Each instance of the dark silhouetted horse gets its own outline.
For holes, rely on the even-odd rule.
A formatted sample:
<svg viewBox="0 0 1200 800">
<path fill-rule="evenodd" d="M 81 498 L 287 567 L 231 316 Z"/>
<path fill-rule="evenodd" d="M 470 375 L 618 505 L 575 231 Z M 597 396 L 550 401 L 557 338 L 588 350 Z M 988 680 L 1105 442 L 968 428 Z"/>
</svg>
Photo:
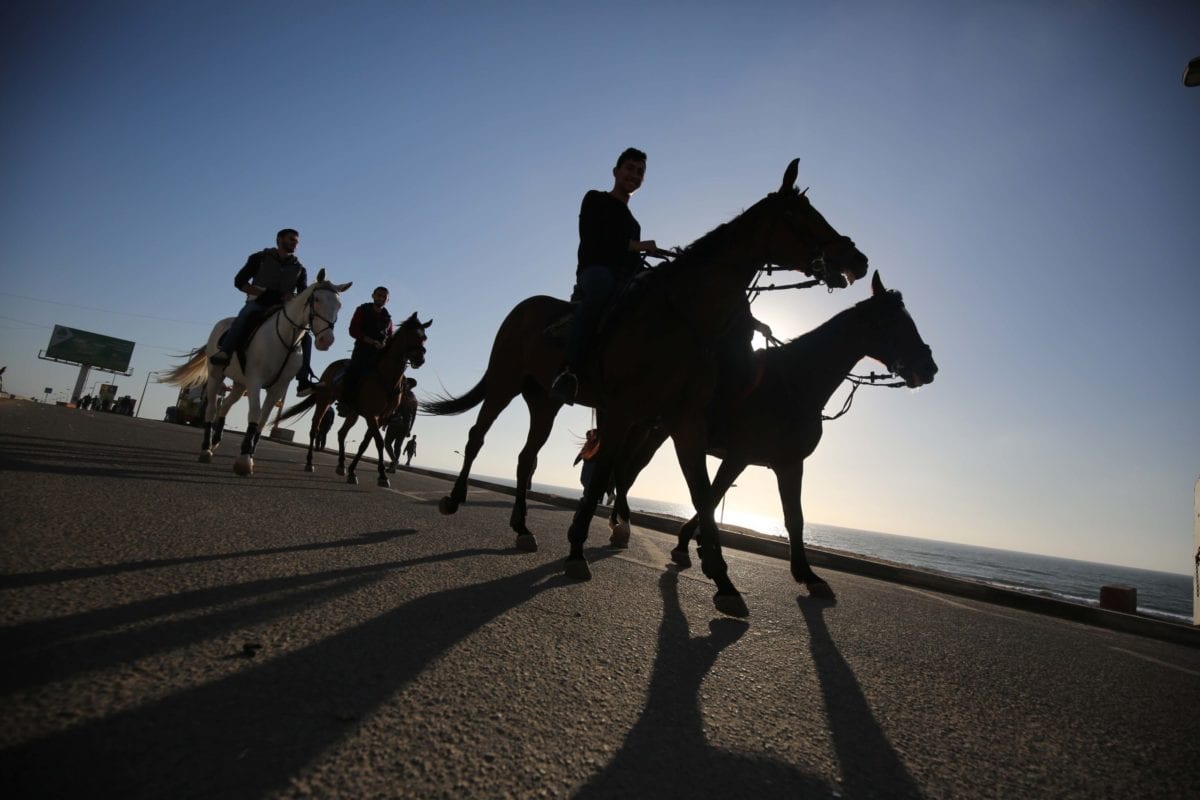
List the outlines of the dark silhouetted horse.
<svg viewBox="0 0 1200 800">
<path fill-rule="evenodd" d="M 932 382 L 937 370 L 931 351 L 920 335 L 898 292 L 886 290 L 877 271 L 872 280 L 872 297 L 839 314 L 817 328 L 778 348 L 757 352 L 750 385 L 719 393 L 708 414 L 709 426 L 708 454 L 723 459 L 712 485 L 713 509 L 748 465 L 769 466 L 775 473 L 791 549 L 791 573 L 812 595 L 833 597 L 832 589 L 811 569 L 804 550 L 801 493 L 804 461 L 816 448 L 823 434 L 823 410 L 835 390 L 862 358 L 869 357 L 882 363 L 912 389 Z M 612 514 L 613 544 L 624 547 L 629 537 L 627 494 L 631 485 L 667 437 L 662 428 L 652 428 L 629 461 L 618 465 L 616 472 L 617 498 Z M 672 557 L 679 566 L 690 566 L 688 544 L 700 520 L 695 516 L 682 527 Z"/>
<path fill-rule="evenodd" d="M 339 454 L 336 475 L 346 475 L 348 483 L 357 484 L 355 469 L 369 441 L 375 441 L 378 453 L 378 486 L 385 487 L 391 485 L 386 477 L 382 438 L 379 431 L 380 421 L 389 417 L 395 410 L 400 399 L 401 385 L 408 365 L 418 368 L 425 362 L 427 331 L 433 321 L 421 323 L 416 312 L 398 326 L 378 355 L 373 365 L 361 374 L 359 386 L 352 402 L 341 401 L 343 383 L 341 379 L 350 360 L 342 359 L 327 365 L 321 376 L 321 385 L 302 401 L 284 410 L 279 419 L 288 419 L 315 407 L 305 468 L 309 472 L 314 472 L 313 455 L 315 443 L 319 435 L 319 424 L 326 410 L 336 401 L 346 413 L 346 420 L 338 432 Z M 368 431 L 348 469 L 345 464 L 345 436 L 361 415 L 366 420 Z"/>
<path fill-rule="evenodd" d="M 841 286 L 866 274 L 867 260 L 850 239 L 836 232 L 795 185 L 799 161 L 790 163 L 779 189 L 688 247 L 675 260 L 636 279 L 636 297 L 604 335 L 598 356 L 580 372 L 579 402 L 605 409 L 598 426 L 604 446 L 569 530 L 570 552 L 565 565 L 567 575 L 579 579 L 591 578 L 583 548 L 594 509 L 634 426 L 656 420 L 672 438 L 699 520 L 703 572 L 718 585 L 714 601 L 721 612 L 742 617 L 749 612 L 731 580 L 718 542 L 706 465 L 707 433 L 705 412 L 717 380 L 713 345 L 746 309 L 745 291 L 756 273 L 767 264 L 822 276 L 829 286 Z M 443 513 L 452 513 L 466 497 L 466 477 L 492 423 L 514 397 L 522 394 L 530 411 L 530 431 L 518 460 L 517 499 L 511 520 L 522 549 L 536 549 L 536 542 L 524 525 L 525 497 L 536 463 L 536 454 L 547 439 L 560 404 L 548 393 L 551 381 L 563 363 L 562 345 L 545 332 L 570 310 L 566 302 L 540 295 L 519 303 L 498 330 L 484 378 L 466 395 L 422 404 L 427 414 L 454 414 L 484 404 L 468 438 L 462 471 L 450 495 L 441 502 Z"/>
</svg>

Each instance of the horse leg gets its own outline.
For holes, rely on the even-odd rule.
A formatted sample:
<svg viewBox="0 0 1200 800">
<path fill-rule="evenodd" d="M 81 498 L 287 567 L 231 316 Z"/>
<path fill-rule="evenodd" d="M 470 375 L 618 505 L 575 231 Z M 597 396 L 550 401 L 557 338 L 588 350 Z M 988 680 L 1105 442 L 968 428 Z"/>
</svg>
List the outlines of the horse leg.
<svg viewBox="0 0 1200 800">
<path fill-rule="evenodd" d="M 587 580 L 592 577 L 583 549 L 596 508 L 605 490 L 610 484 L 613 470 L 616 464 L 616 454 L 621 452 L 631 427 L 625 416 L 614 412 L 610 409 L 603 417 L 598 434 L 601 438 L 601 450 L 595 457 L 595 464 L 592 475 L 580 500 L 568 531 L 569 553 L 565 563 L 565 574 L 569 577 L 580 580 Z"/>
<path fill-rule="evenodd" d="M 476 421 L 469 432 L 468 441 L 465 448 L 463 466 L 450 494 L 443 497 L 439 503 L 439 512 L 447 515 L 455 513 L 460 505 L 466 500 L 469 474 L 474 461 L 483 444 L 486 434 L 498 416 L 509 404 L 516 393 L 506 396 L 499 394 L 494 395 L 489 393 L 483 403 Z"/>
<path fill-rule="evenodd" d="M 240 399 L 246 390 L 238 383 L 231 392 L 229 392 L 225 400 L 213 406 L 218 408 L 217 412 L 217 416 L 214 422 L 214 431 L 212 445 L 213 451 L 217 448 L 223 437 L 223 431 L 227 415 L 232 406 Z"/>
<path fill-rule="evenodd" d="M 346 471 L 347 483 L 357 485 L 358 481 L 355 471 L 358 464 L 368 444 L 371 440 L 372 425 L 371 418 L 366 417 L 368 428 L 368 436 L 364 436 L 355 455 Z M 377 434 L 377 427 L 375 431 Z"/>
<path fill-rule="evenodd" d="M 712 488 L 708 478 L 705 461 L 706 437 L 706 425 L 702 413 L 693 413 L 675 421 L 668 429 L 675 443 L 676 455 L 688 486 L 692 501 L 699 517 L 699 550 L 703 574 L 715 583 L 718 590 L 713 599 L 717 610 L 730 616 L 745 617 L 750 614 L 743 599 L 728 576 L 728 567 L 721 553 L 719 537 L 713 513 Z"/>
<path fill-rule="evenodd" d="M 712 482 L 713 511 L 729 489 L 744 470 L 747 464 L 728 457 L 722 461 L 717 473 Z M 683 568 L 691 567 L 691 561 L 688 552 L 689 544 L 695 533 L 699 524 L 699 515 L 693 515 L 680 529 L 676 546 L 671 552 L 672 561 Z"/>
<path fill-rule="evenodd" d="M 790 562 L 792 576 L 797 582 L 805 585 L 812 597 L 833 598 L 835 594 L 827 582 L 815 574 L 808 563 L 803 541 L 803 531 L 804 523 L 801 500 L 801 492 L 803 476 L 803 460 L 798 460 L 796 463 L 775 467 L 776 476 L 785 523 L 791 546 Z"/>
<path fill-rule="evenodd" d="M 527 514 L 527 495 L 538 460 L 537 456 L 551 433 L 559 404 L 553 401 L 538 388 L 530 387 L 523 394 L 530 414 L 530 425 L 525 444 L 518 457 L 515 501 L 510 518 L 510 526 L 517 534 L 515 545 L 518 549 L 528 552 L 535 552 L 538 548 L 536 538 L 526 526 Z"/>
<path fill-rule="evenodd" d="M 622 458 L 614 471 L 617 495 L 610 521 L 610 545 L 622 548 L 627 547 L 631 532 L 629 521 L 630 511 L 627 498 L 629 490 L 642 470 L 646 467 L 666 438 L 666 432 L 660 427 L 647 427 L 641 435 L 632 437 L 637 443 L 628 458 Z"/>
<path fill-rule="evenodd" d="M 259 419 L 262 413 L 261 386 L 248 387 L 247 397 L 249 404 L 248 420 L 247 429 L 244 435 L 240 453 L 234 463 L 234 472 L 239 475 L 244 476 L 252 475 L 254 470 L 253 456 L 259 433 Z"/>
<path fill-rule="evenodd" d="M 346 476 L 345 455 L 345 441 L 347 433 L 354 423 L 358 420 L 358 415 L 354 413 L 348 412 L 345 421 L 339 430 L 337 435 L 339 448 L 338 455 L 338 462 L 334 473 L 339 476 Z"/>
<path fill-rule="evenodd" d="M 369 432 L 376 445 L 378 460 L 378 474 L 377 485 L 382 488 L 387 488 L 391 486 L 385 472 L 386 464 L 384 454 L 383 437 L 377 426 L 371 426 Z"/>
<path fill-rule="evenodd" d="M 320 432 L 320 424 L 329 405 L 318 404 L 313 408 L 314 414 L 310 429 L 309 444 L 307 449 L 306 458 L 305 471 L 310 473 L 316 471 L 313 462 L 313 454 Z"/>
</svg>

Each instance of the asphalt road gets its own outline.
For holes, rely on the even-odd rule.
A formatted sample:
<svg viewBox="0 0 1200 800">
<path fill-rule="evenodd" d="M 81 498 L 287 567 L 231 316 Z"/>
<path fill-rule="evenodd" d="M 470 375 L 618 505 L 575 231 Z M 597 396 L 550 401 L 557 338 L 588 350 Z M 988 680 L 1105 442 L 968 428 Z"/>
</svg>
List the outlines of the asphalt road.
<svg viewBox="0 0 1200 800">
<path fill-rule="evenodd" d="M 533 502 L 529 520 L 542 545 L 534 555 L 515 551 L 507 524 L 509 497 L 476 490 L 456 516 L 442 517 L 435 506 L 450 484 L 414 473 L 396 473 L 391 489 L 344 484 L 324 454 L 315 475 L 302 472 L 303 450 L 263 440 L 254 478 L 237 478 L 230 469 L 240 436 L 226 441 L 213 464 L 198 464 L 199 431 L 157 422 L 8 401 L 0 403 L 0 583 L 1 791 L 4 797 L 444 797 L 1192 798 L 1200 784 L 1200 650 L 836 572 L 824 573 L 838 594 L 836 603 L 811 601 L 792 583 L 784 561 L 728 552 L 732 574 L 752 609 L 749 621 L 722 618 L 712 610 L 710 582 L 669 565 L 667 536 L 636 528 L 630 550 L 610 551 L 602 522 L 592 526 L 594 580 L 580 584 L 561 576 L 570 510 Z"/>
</svg>

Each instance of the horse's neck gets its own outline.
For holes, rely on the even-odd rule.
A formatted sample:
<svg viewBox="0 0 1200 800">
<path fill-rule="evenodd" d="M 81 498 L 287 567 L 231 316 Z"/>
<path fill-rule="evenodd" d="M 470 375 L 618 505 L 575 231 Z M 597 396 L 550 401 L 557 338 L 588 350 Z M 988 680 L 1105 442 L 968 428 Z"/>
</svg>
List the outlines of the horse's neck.
<svg viewBox="0 0 1200 800">
<path fill-rule="evenodd" d="M 685 262 L 678 265 L 681 269 L 676 279 L 692 305 L 697 311 L 702 325 L 717 333 L 724 331 L 734 316 L 743 312 L 745 305 L 745 292 L 756 274 L 767 262 L 766 252 L 756 245 L 759 238 L 758 231 L 762 224 L 757 211 L 751 210 L 723 226 L 723 230 L 715 231 L 709 236 L 719 235 L 719 240 L 707 246 L 705 252 L 692 263 Z"/>
<path fill-rule="evenodd" d="M 308 326 L 308 319 L 306 313 L 307 303 L 316 285 L 314 285 L 288 300 L 284 307 L 283 319 L 277 321 L 281 337 L 292 341 L 293 346 L 297 343 Z"/>
<path fill-rule="evenodd" d="M 862 329 L 861 312 L 855 307 L 840 313 L 816 328 L 780 348 L 782 369 L 789 382 L 821 401 L 822 407 L 853 368 L 867 353 Z"/>
</svg>

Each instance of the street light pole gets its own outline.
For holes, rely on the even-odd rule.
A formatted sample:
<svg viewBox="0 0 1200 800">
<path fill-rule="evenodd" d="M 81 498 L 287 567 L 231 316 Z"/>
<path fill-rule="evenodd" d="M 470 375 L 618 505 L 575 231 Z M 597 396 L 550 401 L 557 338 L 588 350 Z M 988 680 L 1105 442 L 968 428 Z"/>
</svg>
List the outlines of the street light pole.
<svg viewBox="0 0 1200 800">
<path fill-rule="evenodd" d="M 150 377 L 161 373 L 161 371 L 150 371 L 147 375 L 142 394 L 138 404 L 138 408 L 136 409 L 135 418 L 140 418 L 140 413 L 142 409 L 142 406 Z"/>
</svg>

